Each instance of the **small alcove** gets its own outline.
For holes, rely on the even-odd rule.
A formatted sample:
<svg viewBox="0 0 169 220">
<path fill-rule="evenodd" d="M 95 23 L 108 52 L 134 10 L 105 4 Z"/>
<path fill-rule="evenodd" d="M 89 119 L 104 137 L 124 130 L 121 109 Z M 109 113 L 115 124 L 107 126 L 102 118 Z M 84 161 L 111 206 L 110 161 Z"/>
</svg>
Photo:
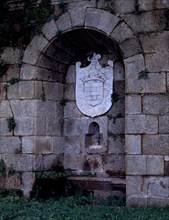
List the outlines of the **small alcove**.
<svg viewBox="0 0 169 220">
<path fill-rule="evenodd" d="M 88 130 L 88 134 L 86 134 L 85 141 L 85 147 L 88 148 L 101 148 L 103 143 L 103 135 L 104 134 L 100 133 L 100 127 L 98 123 L 97 122 L 94 122 L 90 123 Z"/>
</svg>

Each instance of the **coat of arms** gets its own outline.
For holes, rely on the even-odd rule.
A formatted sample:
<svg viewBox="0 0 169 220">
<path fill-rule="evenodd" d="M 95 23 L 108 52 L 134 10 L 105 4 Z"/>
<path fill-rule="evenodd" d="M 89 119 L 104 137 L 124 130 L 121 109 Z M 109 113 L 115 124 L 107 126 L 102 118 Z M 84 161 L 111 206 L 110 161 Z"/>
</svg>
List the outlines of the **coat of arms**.
<svg viewBox="0 0 169 220">
<path fill-rule="evenodd" d="M 103 114 L 109 110 L 112 104 L 111 98 L 113 91 L 113 63 L 112 61 L 108 61 L 107 67 L 103 67 L 99 64 L 98 60 L 102 57 L 98 54 L 93 54 L 93 57 L 90 59 L 88 58 L 89 61 L 91 61 L 90 65 L 81 69 L 81 63 L 79 62 L 76 63 L 76 100 L 77 106 L 82 113 L 88 116 L 94 117 Z"/>
</svg>

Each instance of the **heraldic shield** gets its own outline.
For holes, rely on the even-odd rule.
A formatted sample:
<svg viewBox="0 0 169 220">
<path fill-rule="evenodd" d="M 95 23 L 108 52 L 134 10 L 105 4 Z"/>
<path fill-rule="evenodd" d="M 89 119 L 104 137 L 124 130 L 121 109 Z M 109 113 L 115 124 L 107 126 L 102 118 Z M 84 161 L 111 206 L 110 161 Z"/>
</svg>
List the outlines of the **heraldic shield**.
<svg viewBox="0 0 169 220">
<path fill-rule="evenodd" d="M 112 104 L 111 97 L 112 97 L 113 89 L 113 63 L 112 61 L 108 61 L 108 65 L 104 68 L 100 65 L 98 61 L 101 57 L 101 55 L 97 54 L 94 53 L 92 58 L 87 60 L 91 61 L 90 65 L 81 69 L 81 63 L 79 62 L 76 63 L 76 103 L 78 108 L 83 114 L 91 117 L 95 117 L 103 114 L 107 112 L 110 108 Z"/>
</svg>

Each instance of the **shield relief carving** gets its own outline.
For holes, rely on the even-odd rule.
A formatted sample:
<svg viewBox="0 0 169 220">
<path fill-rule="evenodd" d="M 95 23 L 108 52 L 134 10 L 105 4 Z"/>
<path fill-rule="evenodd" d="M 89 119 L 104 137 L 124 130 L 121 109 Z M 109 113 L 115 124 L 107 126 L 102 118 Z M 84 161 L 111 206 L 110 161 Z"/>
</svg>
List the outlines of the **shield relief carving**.
<svg viewBox="0 0 169 220">
<path fill-rule="evenodd" d="M 93 54 L 93 56 L 90 60 L 88 57 L 88 60 L 92 62 L 87 67 L 81 68 L 81 63 L 79 62 L 76 63 L 76 103 L 78 108 L 83 114 L 91 117 L 95 117 L 101 115 L 105 113 L 109 110 L 112 105 L 112 101 L 111 99 L 113 91 L 113 63 L 112 61 L 108 61 L 108 65 L 106 67 L 102 67 L 99 63 L 98 61 L 101 57 L 101 55 L 97 54 Z"/>
</svg>

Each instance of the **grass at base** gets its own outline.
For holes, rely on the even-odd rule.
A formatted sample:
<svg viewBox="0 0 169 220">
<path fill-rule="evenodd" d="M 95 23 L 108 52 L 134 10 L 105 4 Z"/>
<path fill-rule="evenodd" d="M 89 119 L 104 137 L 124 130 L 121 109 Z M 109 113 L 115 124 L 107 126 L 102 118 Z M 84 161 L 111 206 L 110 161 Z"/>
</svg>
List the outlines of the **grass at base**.
<svg viewBox="0 0 169 220">
<path fill-rule="evenodd" d="M 0 198 L 0 220 L 62 220 L 124 220 L 158 220 L 169 220 L 169 208 L 126 208 L 122 202 L 117 200 L 110 199 L 104 201 L 99 204 L 92 201 L 92 198 L 81 196 L 77 196 L 65 198 L 61 198 L 57 200 L 52 199 L 44 201 L 36 200 L 27 200 L 22 198 L 11 196 L 4 198 Z"/>
</svg>

